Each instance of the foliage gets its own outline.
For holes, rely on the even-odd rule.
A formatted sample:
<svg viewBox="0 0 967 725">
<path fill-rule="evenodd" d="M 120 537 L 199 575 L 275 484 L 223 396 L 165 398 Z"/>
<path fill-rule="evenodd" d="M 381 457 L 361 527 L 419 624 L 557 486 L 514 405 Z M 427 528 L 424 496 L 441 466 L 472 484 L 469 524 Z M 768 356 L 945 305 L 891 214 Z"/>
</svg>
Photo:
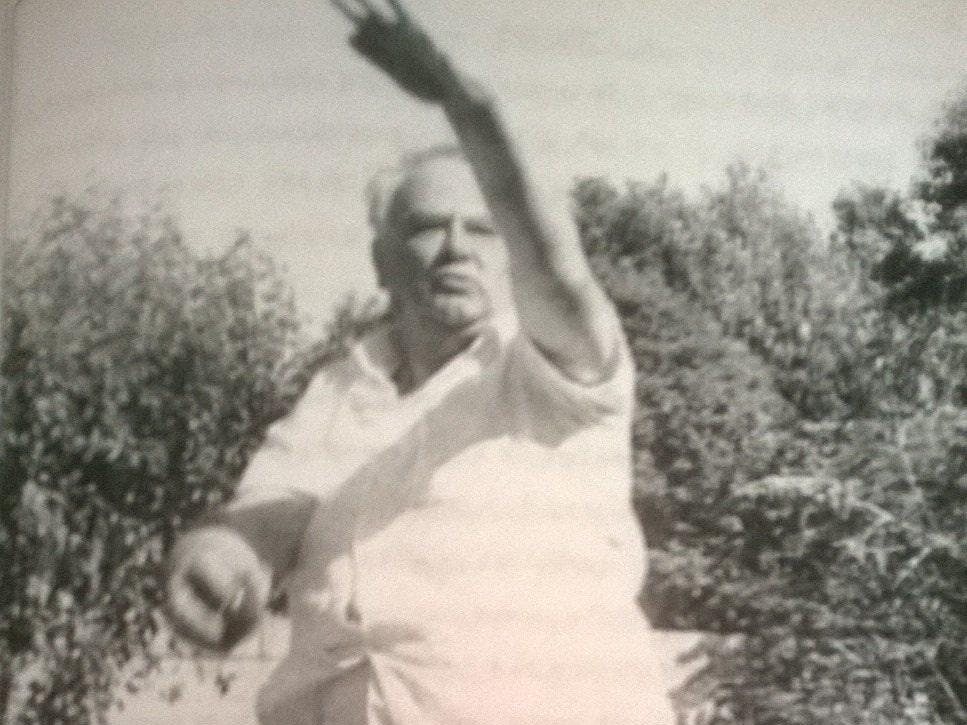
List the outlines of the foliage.
<svg viewBox="0 0 967 725">
<path fill-rule="evenodd" d="M 967 723 L 967 679 L 964 675 L 967 557 L 962 541 L 967 476 L 965 373 L 967 369 L 967 316 L 950 293 L 928 294 L 934 272 L 926 245 L 954 217 L 931 212 L 923 199 L 859 185 L 836 199 L 837 230 L 826 245 L 808 218 L 783 199 L 763 174 L 740 165 L 730 169 L 724 185 L 691 201 L 661 178 L 654 184 L 632 183 L 622 190 L 600 179 L 582 179 L 575 188 L 576 216 L 594 265 L 619 306 L 639 369 L 636 438 L 638 508 L 649 541 L 651 564 L 644 600 L 655 624 L 737 635 L 709 642 L 710 665 L 699 679 L 712 705 L 711 721 L 725 723 Z M 939 258 L 950 270 L 957 261 L 949 245 Z"/>
<path fill-rule="evenodd" d="M 923 142 L 924 162 L 924 177 L 918 185 L 914 195 L 937 206 L 938 226 L 952 229 L 963 226 L 967 220 L 967 88 L 950 102 L 933 130 Z"/>
<path fill-rule="evenodd" d="M 637 397 L 639 404 L 633 431 L 636 452 L 636 500 L 648 541 L 659 547 L 652 553 L 650 587 L 643 600 L 654 623 L 663 627 L 712 626 L 708 619 L 712 580 L 694 581 L 687 593 L 659 572 L 691 568 L 692 558 L 716 538 L 730 535 L 730 522 L 721 518 L 721 510 L 736 486 L 775 472 L 787 446 L 781 426 L 789 408 L 771 385 L 765 366 L 740 343 L 723 335 L 714 317 L 680 294 L 667 289 L 654 274 L 624 272 L 605 277 L 607 285 L 621 312 L 638 366 Z"/>
<path fill-rule="evenodd" d="M 856 342 L 840 355 L 853 357 L 843 381 L 854 386 L 850 409 L 852 416 L 927 409 L 940 405 L 964 406 L 967 401 L 967 365 L 963 340 L 965 299 L 956 282 L 967 275 L 967 258 L 962 251 L 967 225 L 958 230 L 943 228 L 943 217 L 918 198 L 905 198 L 897 192 L 860 185 L 839 194 L 833 205 L 838 223 L 830 241 L 831 259 L 836 266 L 826 286 L 834 290 L 835 303 L 827 306 L 823 322 L 830 334 L 853 335 Z"/>
<path fill-rule="evenodd" d="M 919 233 L 885 234 L 884 224 L 871 221 L 839 230 L 849 239 L 856 228 L 866 234 L 888 238 L 889 248 L 879 261 L 880 276 L 889 289 L 887 303 L 901 313 L 919 313 L 940 307 L 950 310 L 961 309 L 967 301 L 967 88 L 946 107 L 930 134 L 922 141 L 923 167 L 919 180 L 914 184 L 910 198 L 902 201 L 903 214 L 919 223 Z M 863 200 L 848 198 L 845 203 L 857 206 L 870 206 Z"/>
<path fill-rule="evenodd" d="M 201 258 L 190 251 L 171 222 L 159 212 L 133 216 L 120 205 L 58 199 L 9 253 L 4 283 L 5 353 L 2 363 L 3 444 L 0 501 L 0 694 L 10 723 L 83 723 L 99 719 L 110 705 L 124 664 L 155 661 L 160 559 L 176 528 L 203 508 L 226 497 L 265 427 L 297 393 L 295 376 L 285 374 L 298 364 L 299 338 L 291 294 L 273 266 L 244 236 L 222 256 Z"/>
<path fill-rule="evenodd" d="M 962 590 L 967 564 L 961 536 L 963 508 L 952 500 L 963 496 L 967 416 L 947 411 L 897 422 L 871 421 L 813 430 L 815 446 L 826 449 L 826 465 L 813 476 L 773 476 L 741 486 L 723 511 L 734 523 L 732 540 L 705 546 L 721 562 L 714 595 L 731 607 L 728 629 L 748 635 L 718 663 L 722 677 L 716 694 L 724 722 L 777 723 L 914 723 L 963 721 L 965 611 Z"/>
</svg>

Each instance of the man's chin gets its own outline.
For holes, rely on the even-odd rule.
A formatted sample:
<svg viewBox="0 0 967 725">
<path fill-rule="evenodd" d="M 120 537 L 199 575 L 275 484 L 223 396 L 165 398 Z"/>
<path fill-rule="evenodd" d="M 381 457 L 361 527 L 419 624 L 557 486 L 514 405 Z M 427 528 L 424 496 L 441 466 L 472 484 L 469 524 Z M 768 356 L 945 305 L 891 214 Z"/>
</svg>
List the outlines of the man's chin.
<svg viewBox="0 0 967 725">
<path fill-rule="evenodd" d="M 474 333 L 486 326 L 492 316 L 490 307 L 483 305 L 469 305 L 464 302 L 440 301 L 433 304 L 433 316 L 439 324 L 454 332 Z"/>
</svg>

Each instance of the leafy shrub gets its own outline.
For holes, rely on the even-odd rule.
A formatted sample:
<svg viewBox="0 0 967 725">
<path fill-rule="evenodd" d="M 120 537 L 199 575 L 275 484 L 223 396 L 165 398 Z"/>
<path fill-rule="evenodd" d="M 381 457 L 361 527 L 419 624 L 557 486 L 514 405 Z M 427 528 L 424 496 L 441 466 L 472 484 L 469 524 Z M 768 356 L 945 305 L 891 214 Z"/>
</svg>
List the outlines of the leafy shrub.
<svg viewBox="0 0 967 725">
<path fill-rule="evenodd" d="M 688 688 L 704 693 L 716 723 L 967 723 L 964 583 L 967 579 L 967 551 L 961 543 L 965 510 L 967 314 L 941 297 L 920 296 L 915 305 L 903 304 L 898 293 L 909 280 L 889 276 L 890 255 L 903 248 L 913 253 L 937 222 L 914 222 L 909 203 L 898 194 L 860 187 L 837 200 L 838 229 L 829 245 L 823 245 L 808 220 L 777 193 L 763 176 L 738 166 L 722 188 L 690 201 L 662 180 L 651 186 L 633 183 L 623 192 L 601 180 L 582 179 L 575 192 L 579 225 L 596 268 L 618 305 L 639 367 L 636 463 L 639 510 L 649 543 L 651 564 L 644 600 L 656 624 L 734 635 L 706 642 L 711 664 Z"/>
<path fill-rule="evenodd" d="M 132 216 L 121 205 L 59 199 L 37 221 L 31 233 L 12 247 L 5 267 L 2 460 L 0 481 L 0 702 L 11 723 L 84 723 L 101 718 L 110 705 L 124 664 L 143 662 L 148 670 L 157 653 L 160 560 L 175 530 L 202 509 L 227 497 L 267 424 L 297 395 L 300 342 L 291 294 L 272 264 L 244 236 L 221 257 L 201 257 L 191 252 L 170 220 L 158 212 Z"/>
<path fill-rule="evenodd" d="M 650 546 L 652 574 L 643 599 L 655 625 L 677 627 L 711 626 L 721 612 L 713 615 L 714 579 L 694 569 L 697 552 L 708 552 L 712 541 L 729 533 L 729 522 L 720 516 L 735 487 L 774 472 L 784 453 L 783 423 L 789 412 L 786 404 L 772 386 L 766 366 L 740 343 L 723 335 L 715 319 L 679 293 L 667 288 L 656 274 L 624 272 L 605 276 L 606 286 L 621 311 L 637 367 L 637 411 L 632 432 L 636 454 L 636 502 Z M 683 582 L 662 572 L 692 570 L 705 579 Z"/>
</svg>

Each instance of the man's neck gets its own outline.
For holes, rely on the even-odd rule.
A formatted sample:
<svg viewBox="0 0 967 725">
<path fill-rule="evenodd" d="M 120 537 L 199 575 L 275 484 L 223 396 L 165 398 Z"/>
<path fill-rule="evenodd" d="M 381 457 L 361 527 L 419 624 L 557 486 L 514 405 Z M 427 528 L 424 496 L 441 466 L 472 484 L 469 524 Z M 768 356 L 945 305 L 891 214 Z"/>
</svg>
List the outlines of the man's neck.
<svg viewBox="0 0 967 725">
<path fill-rule="evenodd" d="M 455 356 L 467 348 L 473 341 L 479 332 L 475 329 L 460 330 L 455 332 L 438 325 L 427 324 L 423 321 L 412 319 L 404 313 L 399 313 L 392 316 L 393 334 L 400 353 L 401 365 L 394 375 L 394 381 L 400 394 L 405 394 L 421 385 Z"/>
</svg>

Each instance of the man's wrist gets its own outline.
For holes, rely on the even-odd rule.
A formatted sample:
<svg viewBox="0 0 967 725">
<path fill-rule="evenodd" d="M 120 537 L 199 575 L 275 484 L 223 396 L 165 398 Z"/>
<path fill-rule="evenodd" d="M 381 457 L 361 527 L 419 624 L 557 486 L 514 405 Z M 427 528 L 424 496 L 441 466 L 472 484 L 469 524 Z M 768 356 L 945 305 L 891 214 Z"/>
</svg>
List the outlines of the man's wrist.
<svg viewBox="0 0 967 725">
<path fill-rule="evenodd" d="M 189 562 L 192 558 L 202 552 L 212 553 L 226 557 L 228 564 L 243 564 L 247 567 L 259 569 L 263 568 L 256 552 L 246 538 L 233 528 L 219 524 L 206 524 L 190 530 L 180 536 L 172 549 L 169 559 L 171 569 L 175 570 Z"/>
<path fill-rule="evenodd" d="M 448 116 L 458 116 L 475 115 L 484 112 L 492 112 L 496 107 L 496 97 L 488 86 L 464 72 L 456 68 L 447 57 L 443 56 L 441 85 L 442 95 L 441 103 Z"/>
</svg>

